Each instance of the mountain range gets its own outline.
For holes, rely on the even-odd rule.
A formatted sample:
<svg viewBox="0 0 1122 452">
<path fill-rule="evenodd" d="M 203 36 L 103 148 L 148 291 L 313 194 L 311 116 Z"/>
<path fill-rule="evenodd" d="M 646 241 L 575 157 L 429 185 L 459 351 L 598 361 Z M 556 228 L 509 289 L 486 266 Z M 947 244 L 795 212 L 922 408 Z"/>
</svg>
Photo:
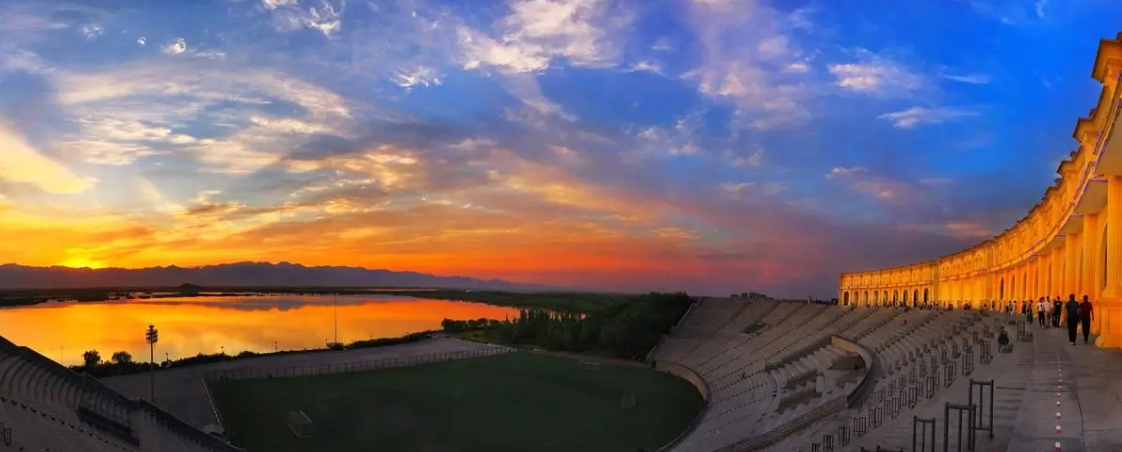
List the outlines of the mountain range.
<svg viewBox="0 0 1122 452">
<path fill-rule="evenodd" d="M 277 263 L 244 262 L 187 268 L 174 266 L 137 269 L 107 268 L 101 269 L 59 267 L 33 267 L 14 264 L 0 265 L 0 289 L 57 289 L 111 287 L 173 287 L 188 283 L 206 287 L 412 287 L 505 290 L 545 290 L 549 287 L 535 284 L 522 284 L 499 280 L 486 280 L 456 276 L 439 276 L 416 272 L 330 266 L 309 267 L 285 262 Z"/>
</svg>

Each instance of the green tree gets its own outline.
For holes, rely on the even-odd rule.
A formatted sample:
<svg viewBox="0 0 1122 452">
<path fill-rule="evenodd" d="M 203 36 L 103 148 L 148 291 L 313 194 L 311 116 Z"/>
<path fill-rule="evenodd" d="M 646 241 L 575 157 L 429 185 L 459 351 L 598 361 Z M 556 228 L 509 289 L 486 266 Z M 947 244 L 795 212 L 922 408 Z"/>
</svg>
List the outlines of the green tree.
<svg viewBox="0 0 1122 452">
<path fill-rule="evenodd" d="M 83 353 L 83 359 L 85 366 L 89 368 L 96 367 L 101 361 L 101 356 L 97 350 L 89 350 Z"/>
<path fill-rule="evenodd" d="M 111 358 L 112 362 L 119 365 L 132 363 L 132 355 L 125 351 L 118 351 L 113 354 Z"/>
</svg>

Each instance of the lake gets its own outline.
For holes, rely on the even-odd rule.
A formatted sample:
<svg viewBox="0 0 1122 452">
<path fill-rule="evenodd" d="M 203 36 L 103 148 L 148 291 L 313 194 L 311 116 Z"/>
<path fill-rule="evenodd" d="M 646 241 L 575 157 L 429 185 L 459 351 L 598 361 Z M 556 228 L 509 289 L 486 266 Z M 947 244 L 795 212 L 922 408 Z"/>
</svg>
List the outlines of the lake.
<svg viewBox="0 0 1122 452">
<path fill-rule="evenodd" d="M 27 346 L 50 358 L 68 365 L 81 364 L 83 351 L 96 349 L 105 361 L 116 351 L 128 351 L 136 361 L 148 361 L 149 351 L 144 339 L 147 326 L 154 323 L 160 334 L 155 349 L 156 361 L 223 352 L 232 355 L 242 351 L 262 352 L 321 348 L 334 339 L 336 306 L 334 296 L 269 296 L 165 298 L 160 299 L 95 302 L 55 302 L 29 306 L 0 309 L 0 335 L 19 345 Z M 518 309 L 484 304 L 388 295 L 349 295 L 338 297 L 338 341 L 344 343 L 375 338 L 398 337 L 409 333 L 438 329 L 443 318 L 462 320 L 483 318 L 501 319 L 517 317 Z"/>
</svg>

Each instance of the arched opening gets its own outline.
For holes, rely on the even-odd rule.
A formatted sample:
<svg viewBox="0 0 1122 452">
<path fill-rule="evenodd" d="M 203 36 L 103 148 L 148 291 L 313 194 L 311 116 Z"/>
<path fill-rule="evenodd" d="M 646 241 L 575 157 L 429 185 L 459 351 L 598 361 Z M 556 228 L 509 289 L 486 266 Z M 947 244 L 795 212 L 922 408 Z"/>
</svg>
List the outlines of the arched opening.
<svg viewBox="0 0 1122 452">
<path fill-rule="evenodd" d="M 1022 286 L 1021 297 L 1026 299 L 1030 297 L 1029 296 L 1027 288 L 1027 280 L 1028 282 L 1027 274 L 1027 270 L 1023 272 L 1022 277 Z"/>
<path fill-rule="evenodd" d="M 902 300 L 905 305 L 909 302 L 909 292 L 906 290 L 904 290 L 902 294 L 903 294 L 903 298 Z"/>
<path fill-rule="evenodd" d="M 874 304 L 879 303 L 879 294 L 881 293 L 874 291 L 873 296 L 873 300 L 872 300 Z"/>
<path fill-rule="evenodd" d="M 846 292 L 843 292 L 843 303 L 844 307 L 849 305 L 850 294 L 847 290 Z"/>
<path fill-rule="evenodd" d="M 894 290 L 893 293 L 892 302 L 895 303 L 899 301 L 899 292 L 898 290 Z"/>
<path fill-rule="evenodd" d="M 1009 298 L 1014 300 L 1017 298 L 1016 289 L 1016 279 L 1015 275 L 1012 275 L 1011 277 Z"/>
<path fill-rule="evenodd" d="M 929 299 L 929 293 L 927 288 L 925 288 L 923 292 L 923 301 L 925 304 L 928 303 Z"/>
<path fill-rule="evenodd" d="M 887 290 L 884 290 L 882 294 L 882 299 L 881 299 L 884 304 L 888 304 L 887 303 L 889 299 L 889 294 Z"/>
<path fill-rule="evenodd" d="M 999 294 L 998 298 L 1002 300 L 1004 300 L 1004 295 L 1005 289 L 1004 278 L 1001 278 L 999 282 Z"/>
<path fill-rule="evenodd" d="M 869 302 L 869 293 L 870 292 L 866 291 L 863 293 L 863 297 L 861 301 L 863 305 L 867 306 Z"/>
<path fill-rule="evenodd" d="M 919 297 L 918 294 L 918 289 L 914 289 L 913 292 L 912 296 L 913 306 L 919 305 L 918 304 Z"/>
</svg>

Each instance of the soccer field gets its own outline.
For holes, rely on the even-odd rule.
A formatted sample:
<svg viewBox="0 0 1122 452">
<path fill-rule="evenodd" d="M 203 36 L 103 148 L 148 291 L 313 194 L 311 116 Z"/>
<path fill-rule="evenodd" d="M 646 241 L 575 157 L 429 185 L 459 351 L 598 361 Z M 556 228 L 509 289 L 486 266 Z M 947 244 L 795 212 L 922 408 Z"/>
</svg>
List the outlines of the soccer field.
<svg viewBox="0 0 1122 452">
<path fill-rule="evenodd" d="M 509 354 L 366 372 L 307 377 L 212 382 L 212 394 L 236 444 L 252 452 L 420 452 L 548 452 L 552 451 L 613 452 L 655 451 L 685 430 L 704 404 L 696 389 L 685 380 L 645 368 L 590 364 L 571 359 L 522 352 Z M 287 425 L 287 413 L 302 409 L 314 423 L 313 438 L 297 439 Z"/>
</svg>

